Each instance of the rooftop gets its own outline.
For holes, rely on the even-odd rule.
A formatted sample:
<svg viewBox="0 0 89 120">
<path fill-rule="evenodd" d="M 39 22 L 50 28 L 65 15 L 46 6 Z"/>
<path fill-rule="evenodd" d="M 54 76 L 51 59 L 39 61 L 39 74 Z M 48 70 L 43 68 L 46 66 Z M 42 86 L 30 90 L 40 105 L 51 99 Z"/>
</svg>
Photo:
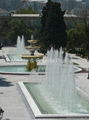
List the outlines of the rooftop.
<svg viewBox="0 0 89 120">
<path fill-rule="evenodd" d="M 10 16 L 15 17 L 40 17 L 40 14 L 13 14 Z"/>
<path fill-rule="evenodd" d="M 0 14 L 7 13 L 9 13 L 7 10 L 0 8 Z"/>
</svg>

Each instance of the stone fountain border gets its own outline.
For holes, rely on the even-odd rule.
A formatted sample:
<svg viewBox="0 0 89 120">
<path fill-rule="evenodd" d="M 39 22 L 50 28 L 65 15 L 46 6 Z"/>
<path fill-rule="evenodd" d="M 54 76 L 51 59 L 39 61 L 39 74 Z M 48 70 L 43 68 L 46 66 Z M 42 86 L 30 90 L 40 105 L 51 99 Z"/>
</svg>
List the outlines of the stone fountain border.
<svg viewBox="0 0 89 120">
<path fill-rule="evenodd" d="M 4 55 L 6 62 L 22 62 L 23 63 L 28 61 L 26 60 L 22 60 L 24 59 L 20 60 L 11 60 L 9 56 L 12 55 L 12 56 L 16 54 L 6 54 L 8 55 Z"/>
<path fill-rule="evenodd" d="M 24 84 L 24 82 L 18 82 L 18 84 L 24 97 L 25 97 L 26 101 L 31 109 L 36 119 L 37 118 L 59 118 L 59 119 L 63 118 L 67 119 L 65 118 L 73 118 L 77 119 L 80 118 L 78 119 L 84 118 L 88 118 L 89 120 L 89 114 L 80 114 L 82 115 L 78 114 L 69 114 L 71 115 L 67 114 L 66 115 L 62 114 L 42 114 L 35 102 L 31 95 L 26 88 Z M 89 100 L 89 98 L 88 94 L 83 91 L 79 88 L 77 88 L 78 92 L 79 90 L 80 96 L 81 94 Z"/>
<path fill-rule="evenodd" d="M 0 71 L 0 74 L 4 74 L 17 75 L 45 75 L 45 72 L 17 72 L 19 73 L 15 72 L 8 72 Z M 26 64 L 16 64 L 16 62 L 14 62 L 10 64 L 0 65 L 1 67 L 10 66 L 19 66 L 17 65 L 22 66 Z M 81 71 L 82 69 L 78 67 L 75 67 L 78 69 L 74 72 L 76 73 Z M 41 65 L 42 65 L 42 64 L 41 63 Z"/>
<path fill-rule="evenodd" d="M 8 72 L 0 71 L 0 74 L 5 74 L 8 75 L 6 74 L 11 75 L 45 75 L 45 72 Z M 7 64 L 5 65 L 0 65 L 0 67 L 2 67 L 9 66 L 7 67 L 12 66 L 22 66 L 26 64 Z"/>
</svg>

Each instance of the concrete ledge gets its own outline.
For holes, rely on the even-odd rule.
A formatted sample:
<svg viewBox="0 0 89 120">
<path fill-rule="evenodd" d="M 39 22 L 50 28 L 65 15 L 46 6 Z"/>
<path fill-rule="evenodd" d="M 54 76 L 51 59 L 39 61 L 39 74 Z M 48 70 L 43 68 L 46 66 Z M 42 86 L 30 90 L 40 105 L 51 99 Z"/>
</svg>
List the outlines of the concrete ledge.
<svg viewBox="0 0 89 120">
<path fill-rule="evenodd" d="M 39 115 L 41 115 L 41 113 L 34 101 L 32 97 L 29 93 L 25 86 L 24 86 L 23 82 L 20 82 L 18 83 L 21 89 L 21 90 L 23 93 L 27 101 L 33 112 L 35 116 L 35 117 Z"/>
<path fill-rule="evenodd" d="M 0 74 L 4 74 L 13 75 L 45 75 L 45 72 L 34 72 L 36 71 L 30 72 L 31 71 L 23 72 L 17 72 L 7 71 L 9 72 L 5 71 L 1 71 L 0 69 Z M 11 69 L 9 67 L 11 67 L 16 66 L 14 67 L 18 66 L 16 67 L 21 66 L 23 66 L 23 64 L 16 64 L 16 65 L 12 63 L 10 64 L 4 65 L 0 65 L 0 67 L 8 67 L 8 69 Z"/>
<path fill-rule="evenodd" d="M 58 119 L 65 118 L 71 118 L 78 119 L 85 118 L 89 119 L 89 114 L 42 114 L 38 107 L 33 99 L 31 95 L 26 88 L 23 82 L 19 82 L 18 85 L 19 83 L 20 88 L 23 93 L 23 94 L 25 97 L 29 105 L 32 110 L 32 111 L 34 114 L 35 118 L 60 118 Z M 77 90 L 81 92 L 81 95 L 83 91 L 79 89 Z M 87 95 L 83 93 L 83 95 L 87 97 Z"/>
<path fill-rule="evenodd" d="M 45 75 L 45 73 L 41 72 L 17 72 L 19 73 L 15 72 L 4 72 L 0 71 L 0 74 L 13 75 Z"/>
</svg>

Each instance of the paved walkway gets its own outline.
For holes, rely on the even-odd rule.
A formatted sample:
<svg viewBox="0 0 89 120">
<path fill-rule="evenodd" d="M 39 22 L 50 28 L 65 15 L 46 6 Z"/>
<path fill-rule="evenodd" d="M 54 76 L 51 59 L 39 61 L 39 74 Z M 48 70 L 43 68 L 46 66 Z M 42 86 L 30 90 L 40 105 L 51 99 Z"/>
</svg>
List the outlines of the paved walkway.
<svg viewBox="0 0 89 120">
<path fill-rule="evenodd" d="M 73 54 L 71 54 L 72 60 L 74 63 L 78 63 L 79 66 L 83 68 L 88 70 L 89 68 L 89 61 L 87 59 L 83 58 L 80 57 Z"/>
<path fill-rule="evenodd" d="M 25 81 L 25 82 L 29 80 L 29 76 L 11 75 L 0 75 L 0 106 L 4 111 L 4 113 L 3 120 L 7 118 L 11 120 L 32 120 L 32 114 L 29 114 L 29 110 L 27 108 L 25 104 L 24 99 L 21 94 L 20 90 L 17 83 L 19 82 L 17 81 Z M 13 54 L 14 51 L 16 50 L 12 48 L 2 48 L 4 49 L 0 51 L 0 55 L 1 57 L 4 53 L 4 55 L 10 52 L 11 50 Z M 13 64 L 15 64 L 15 62 L 13 63 L 6 63 L 4 59 L 0 59 L 0 65 Z"/>
<path fill-rule="evenodd" d="M 21 80 L 21 81 L 23 80 L 18 78 L 21 76 L 16 77 L 18 76 L 8 76 L 0 75 L 1 79 L 0 77 L 0 105 L 3 109 L 5 111 L 4 114 L 4 118 L 9 118 L 11 120 L 29 120 L 30 116 L 30 114 L 28 112 L 24 103 L 21 95 L 17 85 L 17 82 Z"/>
<path fill-rule="evenodd" d="M 28 81 L 31 82 L 35 82 L 37 80 L 42 80 L 43 78 L 43 76 L 34 76 L 30 75 L 26 76 L 22 75 L 24 76 L 16 75 L 0 75 L 0 107 L 2 107 L 5 112 L 4 113 L 3 120 L 7 118 L 11 120 L 35 120 L 35 119 L 29 107 L 24 103 L 26 103 L 22 95 L 21 94 L 20 90 L 17 83 L 20 81 L 24 81 L 24 82 Z M 77 79 L 76 77 L 76 85 L 79 87 L 89 95 L 89 79 L 87 79 L 87 73 L 80 73 L 76 75 Z M 73 59 L 72 58 L 73 62 L 78 63 L 80 67 L 85 68 L 87 68 L 87 70 L 89 66 L 89 62 L 85 59 L 79 58 L 81 57 L 77 57 L 74 55 L 72 55 Z M 0 51 L 0 55 L 6 54 L 7 51 L 7 53 L 13 48 L 4 48 L 3 51 Z M 8 64 L 2 59 L 0 59 L 0 65 L 4 64 L 2 65 Z M 85 119 L 80 119 L 82 120 L 87 120 Z M 12 63 L 7 63 L 10 64 L 14 64 Z M 53 120 L 52 119 L 49 119 L 49 120 Z M 47 119 L 43 119 L 45 120 L 47 120 Z M 41 120 L 42 120 L 42 119 L 38 119 Z M 57 119 L 53 119 L 54 120 L 55 120 Z M 78 120 L 79 120 L 79 119 L 75 119 Z M 63 118 L 62 120 L 64 120 Z M 72 120 L 71 118 L 70 120 Z"/>
</svg>

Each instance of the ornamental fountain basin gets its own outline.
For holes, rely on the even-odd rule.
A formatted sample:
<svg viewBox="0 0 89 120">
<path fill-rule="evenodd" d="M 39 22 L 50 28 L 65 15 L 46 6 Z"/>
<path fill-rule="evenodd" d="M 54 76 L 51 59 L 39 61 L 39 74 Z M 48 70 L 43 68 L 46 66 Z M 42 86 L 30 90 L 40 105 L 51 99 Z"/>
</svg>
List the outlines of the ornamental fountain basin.
<svg viewBox="0 0 89 120">
<path fill-rule="evenodd" d="M 74 66 L 71 61 L 70 57 L 67 55 L 65 59 L 65 60 L 61 58 L 63 57 L 59 55 L 58 51 L 54 51 L 51 49 L 52 50 L 48 52 L 49 62 L 48 60 L 46 67 L 46 74 L 44 77 L 46 78 L 39 83 L 24 83 L 20 82 L 19 85 L 21 89 L 21 90 L 34 114 L 35 118 L 53 118 L 64 119 L 69 118 L 75 120 L 75 119 L 78 120 L 82 118 L 84 119 L 82 120 L 89 119 L 89 95 L 82 91 L 81 89 L 77 88 L 76 81 L 75 81 L 76 76 Z M 52 61 L 49 60 L 54 60 Z"/>
<path fill-rule="evenodd" d="M 50 94 L 49 96 L 47 92 L 42 93 L 42 92 L 39 88 L 39 83 L 26 83 L 20 82 L 18 83 L 23 94 L 26 99 L 26 101 L 29 105 L 29 106 L 31 109 L 36 119 L 37 118 L 56 118 L 61 119 L 65 118 L 64 119 L 68 118 L 68 119 L 70 118 L 72 120 L 73 117 L 73 120 L 81 120 L 81 117 L 84 120 L 89 119 L 89 95 L 88 95 L 83 91 L 79 88 L 75 88 L 77 89 L 77 96 L 80 101 L 79 105 L 78 103 L 77 105 L 77 109 L 78 107 L 77 111 L 74 107 L 74 110 L 72 112 L 64 110 L 60 111 L 60 109 L 61 105 L 59 108 L 57 107 L 60 102 L 59 101 L 57 98 L 55 100 Z M 79 109 L 81 110 L 78 111 L 78 109 Z"/>
<path fill-rule="evenodd" d="M 84 92 L 80 89 L 75 87 L 74 75 L 74 71 L 77 72 L 79 72 L 74 70 L 73 71 L 73 66 L 70 62 L 68 58 L 67 57 L 67 61 L 64 65 L 64 61 L 62 61 L 61 57 L 58 58 L 58 52 L 56 53 L 55 51 L 51 51 L 51 55 L 50 52 L 48 56 L 50 60 L 50 58 L 55 60 L 58 59 L 57 62 L 54 62 L 48 61 L 48 63 L 45 69 L 46 69 L 46 73 L 47 75 L 45 81 L 42 83 L 37 84 L 25 83 L 24 84 L 20 82 L 19 84 L 21 89 L 35 116 L 35 118 L 60 118 L 58 119 L 64 118 L 68 118 L 78 119 L 85 118 L 82 120 L 89 119 L 89 96 Z M 65 93 L 69 93 L 68 95 Z M 61 78 L 60 80 L 58 79 Z M 55 54 L 55 58 L 54 56 Z M 17 69 L 17 66 L 16 67 Z M 36 74 L 36 71 L 35 72 Z M 23 75 L 23 72 L 22 73 Z"/>
<path fill-rule="evenodd" d="M 40 74 L 44 75 L 45 73 L 45 65 L 38 65 L 38 67 L 30 71 L 27 70 L 26 65 L 3 65 L 1 66 L 0 67 L 0 74 L 13 74 L 20 75 L 18 74 L 23 75 L 36 74 Z"/>
<path fill-rule="evenodd" d="M 40 74 L 44 75 L 45 73 L 46 65 L 38 65 L 38 67 L 30 71 L 27 70 L 26 65 L 1 65 L 0 68 L 0 74 L 18 74 L 25 75 L 34 74 L 38 73 L 36 74 Z M 81 71 L 81 69 L 75 66 L 75 68 L 74 68 L 76 73 Z"/>
</svg>

